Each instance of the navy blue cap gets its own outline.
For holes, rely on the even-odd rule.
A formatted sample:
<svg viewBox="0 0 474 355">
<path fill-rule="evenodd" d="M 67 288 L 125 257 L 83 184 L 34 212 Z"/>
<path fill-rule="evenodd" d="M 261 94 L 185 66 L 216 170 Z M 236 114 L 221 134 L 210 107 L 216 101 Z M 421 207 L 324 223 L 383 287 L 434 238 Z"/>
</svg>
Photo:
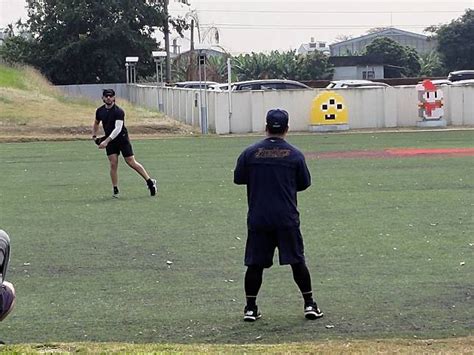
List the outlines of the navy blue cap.
<svg viewBox="0 0 474 355">
<path fill-rule="evenodd" d="M 115 91 L 112 89 L 104 89 L 102 95 L 103 96 L 109 95 L 110 96 L 115 96 Z"/>
<path fill-rule="evenodd" d="M 277 130 L 282 129 L 284 129 L 288 127 L 289 116 L 287 111 L 280 109 L 273 109 L 269 111 L 268 110 L 266 117 L 266 123 L 269 128 L 272 128 Z"/>
</svg>

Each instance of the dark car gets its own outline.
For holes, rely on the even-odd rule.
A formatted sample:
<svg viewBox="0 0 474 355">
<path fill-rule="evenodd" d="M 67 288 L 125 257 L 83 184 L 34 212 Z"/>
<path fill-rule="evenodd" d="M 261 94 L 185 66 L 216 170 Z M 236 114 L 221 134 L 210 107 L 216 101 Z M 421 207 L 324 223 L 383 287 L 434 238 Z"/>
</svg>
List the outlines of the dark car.
<svg viewBox="0 0 474 355">
<path fill-rule="evenodd" d="M 264 90 L 282 90 L 307 89 L 311 89 L 310 87 L 304 84 L 297 81 L 281 79 L 269 79 L 265 80 L 257 80 L 237 82 L 231 84 L 232 91 L 241 91 Z M 211 88 L 217 91 L 224 91 L 228 90 L 228 84 L 220 84 Z"/>
<path fill-rule="evenodd" d="M 459 81 L 463 80 L 474 79 L 474 70 L 460 70 L 458 71 L 454 71 L 449 73 L 448 78 L 451 82 Z"/>
</svg>

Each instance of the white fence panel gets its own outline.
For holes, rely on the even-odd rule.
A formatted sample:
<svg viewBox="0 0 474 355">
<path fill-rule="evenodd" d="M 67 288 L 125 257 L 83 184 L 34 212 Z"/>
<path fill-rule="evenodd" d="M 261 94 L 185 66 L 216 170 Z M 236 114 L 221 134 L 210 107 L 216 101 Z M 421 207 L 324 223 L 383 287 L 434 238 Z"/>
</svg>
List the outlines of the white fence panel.
<svg viewBox="0 0 474 355">
<path fill-rule="evenodd" d="M 290 113 L 290 126 L 292 131 L 307 131 L 309 122 L 312 100 L 325 89 L 304 90 L 254 91 L 231 92 L 231 105 L 229 105 L 229 92 L 220 92 L 166 87 L 162 88 L 155 85 L 95 84 L 93 85 L 81 85 L 59 86 L 63 90 L 72 95 L 82 95 L 96 100 L 100 99 L 102 88 L 114 88 L 119 96 L 127 99 L 137 105 L 157 110 L 159 106 L 159 95 L 162 95 L 164 112 L 170 117 L 184 123 L 197 127 L 201 125 L 200 101 L 207 107 L 208 131 L 220 134 L 257 132 L 264 133 L 266 112 L 273 108 L 282 108 Z M 414 85 L 405 87 L 338 89 L 338 93 L 343 96 L 349 111 L 349 127 L 353 129 L 374 128 L 415 127 L 418 120 L 418 95 Z M 443 86 L 445 113 L 443 117 L 451 126 L 474 126 L 474 86 Z"/>
</svg>

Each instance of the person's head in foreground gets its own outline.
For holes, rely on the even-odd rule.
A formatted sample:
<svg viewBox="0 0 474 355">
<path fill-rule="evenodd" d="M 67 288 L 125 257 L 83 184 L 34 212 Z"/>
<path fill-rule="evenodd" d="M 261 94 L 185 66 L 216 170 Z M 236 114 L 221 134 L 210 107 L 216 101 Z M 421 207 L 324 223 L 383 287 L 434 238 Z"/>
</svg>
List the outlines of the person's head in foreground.
<svg viewBox="0 0 474 355">
<path fill-rule="evenodd" d="M 267 112 L 266 119 L 266 131 L 268 135 L 284 136 L 288 131 L 288 126 L 289 116 L 287 111 L 280 109 L 272 109 Z"/>
</svg>

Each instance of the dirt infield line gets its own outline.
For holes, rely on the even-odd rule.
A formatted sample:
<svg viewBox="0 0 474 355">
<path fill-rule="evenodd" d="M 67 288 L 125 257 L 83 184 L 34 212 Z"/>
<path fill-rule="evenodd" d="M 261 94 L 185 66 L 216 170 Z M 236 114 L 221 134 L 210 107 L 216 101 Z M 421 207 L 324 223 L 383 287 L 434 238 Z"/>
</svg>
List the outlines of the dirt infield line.
<svg viewBox="0 0 474 355">
<path fill-rule="evenodd" d="M 474 156 L 474 148 L 432 148 L 434 149 L 426 148 L 388 148 L 390 149 L 378 150 L 340 151 L 318 152 L 306 152 L 305 155 L 308 159 L 340 159 L 363 158 L 379 158 L 386 159 L 391 158 L 406 157 L 429 156 L 435 156 L 439 155 L 444 156 Z"/>
</svg>

